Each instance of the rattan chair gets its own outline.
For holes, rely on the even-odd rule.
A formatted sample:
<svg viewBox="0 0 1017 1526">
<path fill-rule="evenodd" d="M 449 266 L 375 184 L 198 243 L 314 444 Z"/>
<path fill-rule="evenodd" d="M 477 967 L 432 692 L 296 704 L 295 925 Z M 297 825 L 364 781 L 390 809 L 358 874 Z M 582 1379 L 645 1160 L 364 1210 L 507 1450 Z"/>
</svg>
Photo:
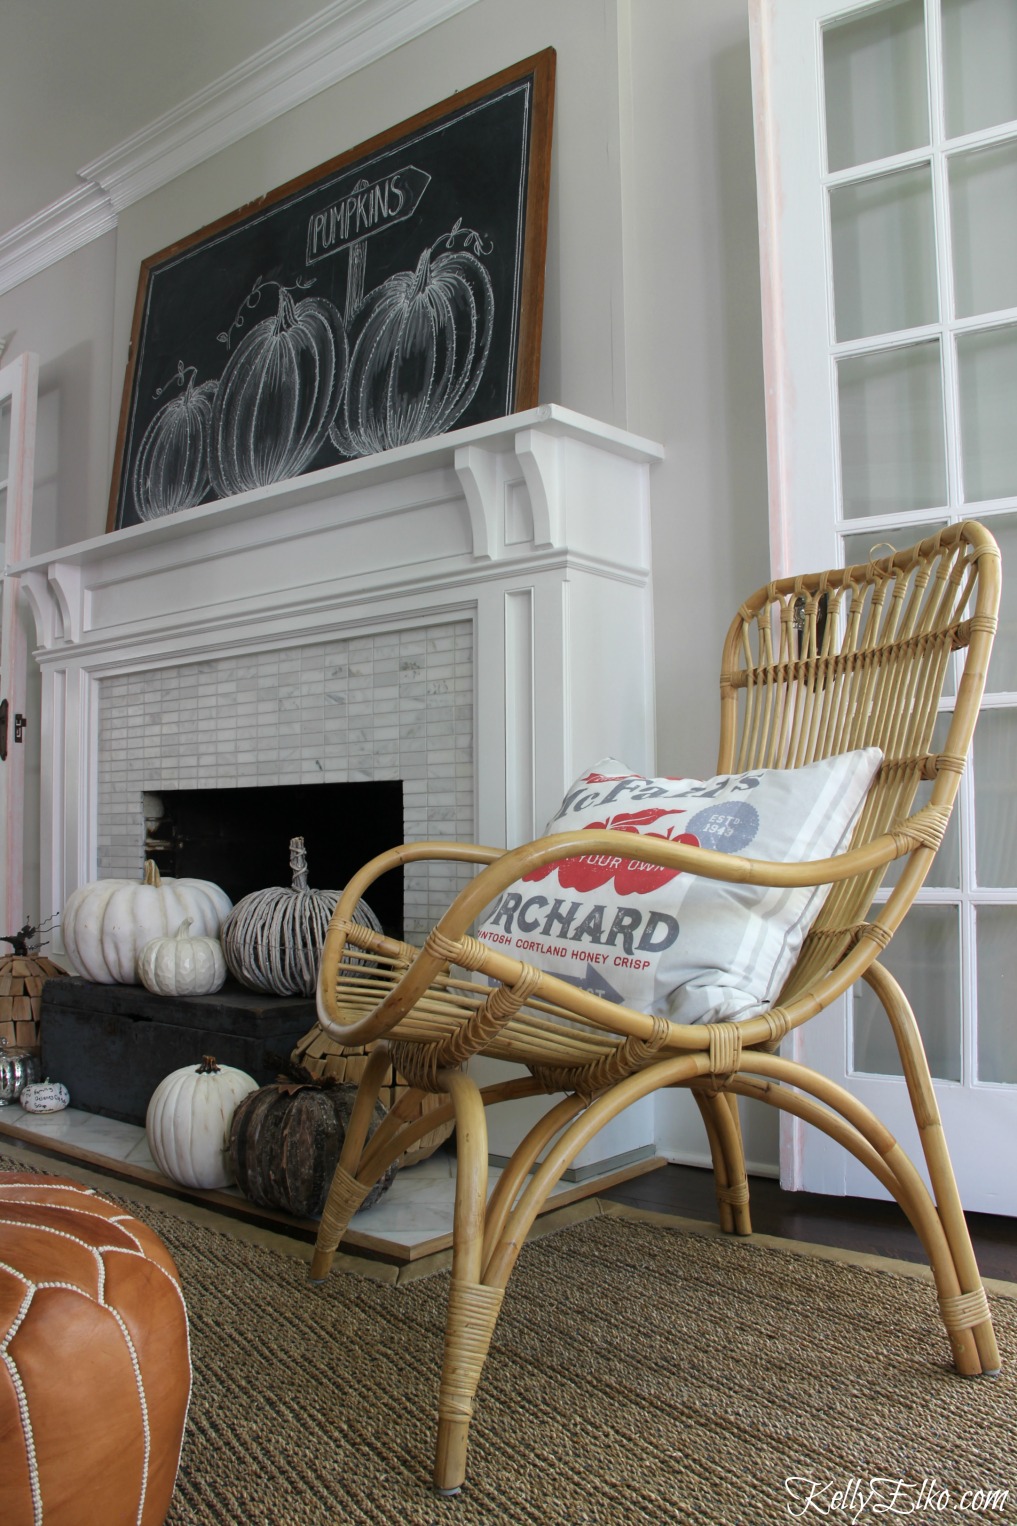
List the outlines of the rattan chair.
<svg viewBox="0 0 1017 1526">
<path fill-rule="evenodd" d="M 749 1234 L 749 1195 L 737 1115 L 739 1095 L 772 1104 L 825 1131 L 863 1162 L 901 1205 L 928 1253 L 955 1365 L 963 1375 L 998 1371 L 999 1356 L 946 1145 L 922 1040 L 906 995 L 879 959 L 915 898 L 945 831 L 973 734 L 995 627 L 1000 585 L 998 547 L 983 526 L 966 522 L 878 562 L 770 583 L 741 607 L 729 631 L 722 662 L 719 771 L 795 767 L 858 747 L 879 746 L 885 759 L 868 794 L 849 852 L 813 863 L 769 863 L 628 833 L 587 831 L 559 834 L 508 852 L 436 842 L 406 845 L 374 859 L 349 882 L 332 921 L 321 966 L 318 1003 L 321 1026 L 344 1045 L 373 1045 L 317 1240 L 310 1276 L 322 1280 L 352 1215 L 375 1180 L 425 1129 L 454 1116 L 458 1151 L 452 1277 L 439 1399 L 435 1485 L 454 1493 L 465 1478 L 467 1435 L 476 1390 L 511 1270 L 547 1195 L 582 1148 L 628 1104 L 663 1087 L 691 1087 L 703 1116 L 715 1170 L 721 1227 Z M 488 947 L 468 932 L 482 912 L 516 877 L 554 861 L 592 853 L 612 853 L 719 879 L 768 886 L 833 885 L 775 1005 L 744 1022 L 678 1025 L 605 1000 Z M 934 1195 L 887 1128 L 845 1089 L 775 1051 L 785 1035 L 822 1011 L 861 977 L 880 1000 L 900 1053 Z M 419 950 L 355 924 L 351 911 L 379 873 L 422 857 L 483 865 Z M 543 1118 L 519 1144 L 489 1197 L 485 1105 L 541 1093 L 555 1094 Z M 375 1097 L 392 1064 L 419 1090 L 443 1096 L 443 1106 L 419 1117 L 419 1092 L 409 1092 L 365 1143 Z M 463 1065 L 477 1053 L 525 1064 L 530 1074 L 480 1090 Z M 957 683 L 943 749 L 932 754 L 933 731 L 955 655 Z M 892 861 L 904 861 L 885 900 L 872 899 Z"/>
</svg>

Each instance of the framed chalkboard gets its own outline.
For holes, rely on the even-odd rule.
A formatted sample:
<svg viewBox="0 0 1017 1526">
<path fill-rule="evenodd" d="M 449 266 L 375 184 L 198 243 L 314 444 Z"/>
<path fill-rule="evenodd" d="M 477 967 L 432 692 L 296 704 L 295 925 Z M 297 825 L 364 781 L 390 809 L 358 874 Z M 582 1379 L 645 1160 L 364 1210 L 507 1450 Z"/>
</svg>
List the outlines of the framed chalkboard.
<svg viewBox="0 0 1017 1526">
<path fill-rule="evenodd" d="M 352 149 L 145 260 L 141 268 L 116 450 L 107 529 L 113 530 L 532 406 L 537 402 L 555 56 L 549 48 Z"/>
</svg>

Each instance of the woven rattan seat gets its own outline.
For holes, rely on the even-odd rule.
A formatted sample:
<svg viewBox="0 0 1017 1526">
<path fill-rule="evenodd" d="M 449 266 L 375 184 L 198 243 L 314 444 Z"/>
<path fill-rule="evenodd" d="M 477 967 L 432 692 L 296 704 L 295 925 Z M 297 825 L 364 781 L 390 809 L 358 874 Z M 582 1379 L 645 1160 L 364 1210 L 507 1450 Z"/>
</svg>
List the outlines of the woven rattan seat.
<svg viewBox="0 0 1017 1526">
<path fill-rule="evenodd" d="M 877 562 L 772 582 L 741 607 L 730 629 L 722 658 L 719 772 L 798 767 L 856 748 L 878 747 L 884 755 L 848 850 L 823 862 L 770 863 L 647 836 L 592 830 L 558 834 L 510 851 L 438 842 L 403 845 L 371 861 L 347 885 L 330 928 L 319 975 L 319 1023 L 341 1045 L 371 1047 L 333 1190 L 318 1235 L 311 1277 L 323 1279 L 351 1216 L 381 1172 L 436 1124 L 455 1118 L 458 1155 L 452 1282 L 438 1409 L 436 1486 L 454 1492 L 464 1480 L 471 1407 L 506 1285 L 522 1244 L 549 1193 L 584 1146 L 627 1105 L 663 1087 L 691 1087 L 702 1114 L 713 1160 L 722 1229 L 750 1233 L 749 1197 L 736 1098 L 757 1098 L 827 1132 L 866 1165 L 902 1206 L 928 1253 L 955 1365 L 963 1375 L 996 1371 L 999 1357 L 946 1146 L 920 1033 L 905 994 L 880 959 L 921 887 L 946 828 L 971 742 L 995 628 L 1000 585 L 998 548 L 986 529 L 969 521 Z M 832 885 L 776 1004 L 746 1021 L 682 1025 L 611 1001 L 529 966 L 470 935 L 482 912 L 518 877 L 568 857 L 613 853 L 716 879 L 766 886 Z M 866 980 L 883 1007 L 898 1046 L 933 1193 L 885 1126 L 847 1090 L 777 1052 L 783 1037 L 821 1012 L 860 978 Z M 475 865 L 478 871 L 419 950 L 354 923 L 350 913 L 380 873 L 428 857 Z M 552 1097 L 545 1114 L 520 1143 L 488 1199 L 486 1104 L 540 1093 Z M 467 1062 L 479 1054 L 522 1063 L 528 1074 L 479 1090 Z M 394 1065 L 411 1088 L 366 1143 L 375 1097 Z M 933 752 L 934 725 L 942 712 L 948 723 L 942 750 Z M 886 869 L 897 860 L 891 889 L 874 903 Z M 420 1114 L 421 1093 L 432 1096 L 431 1111 Z"/>
</svg>

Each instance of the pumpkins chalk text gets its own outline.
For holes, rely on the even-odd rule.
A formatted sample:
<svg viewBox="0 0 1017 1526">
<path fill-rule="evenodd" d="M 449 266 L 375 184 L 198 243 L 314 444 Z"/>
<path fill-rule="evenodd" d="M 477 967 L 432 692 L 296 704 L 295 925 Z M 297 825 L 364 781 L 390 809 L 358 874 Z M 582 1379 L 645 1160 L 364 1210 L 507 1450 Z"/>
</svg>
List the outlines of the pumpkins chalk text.
<svg viewBox="0 0 1017 1526">
<path fill-rule="evenodd" d="M 161 1172 L 175 1182 L 189 1187 L 207 1190 L 230 1185 L 234 1179 L 227 1148 L 233 1112 L 244 1096 L 258 1089 L 258 1082 L 246 1072 L 231 1066 L 219 1066 L 213 1056 L 204 1056 L 199 1066 L 185 1066 L 169 1074 L 154 1090 L 146 1114 L 146 1133 L 150 1151 Z"/>
</svg>

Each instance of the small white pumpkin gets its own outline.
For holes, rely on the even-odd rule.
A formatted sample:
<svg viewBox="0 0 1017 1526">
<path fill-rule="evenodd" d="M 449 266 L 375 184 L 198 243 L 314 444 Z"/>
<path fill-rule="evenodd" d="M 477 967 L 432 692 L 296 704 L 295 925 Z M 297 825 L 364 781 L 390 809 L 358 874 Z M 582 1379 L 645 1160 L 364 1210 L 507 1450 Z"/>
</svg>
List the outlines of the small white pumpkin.
<svg viewBox="0 0 1017 1526">
<path fill-rule="evenodd" d="M 34 1114 L 44 1114 L 57 1112 L 67 1107 L 70 1101 L 70 1095 L 66 1085 L 47 1079 L 41 1081 L 33 1082 L 22 1088 L 19 1097 L 20 1106 L 27 1112 Z"/>
<path fill-rule="evenodd" d="M 227 969 L 221 944 L 217 938 L 191 933 L 192 920 L 186 917 L 174 936 L 153 939 L 144 946 L 138 958 L 137 972 L 142 986 L 156 994 L 175 996 L 202 995 L 218 991 L 226 981 Z"/>
<path fill-rule="evenodd" d="M 143 882 L 114 879 L 91 882 L 72 892 L 64 907 L 60 924 L 65 951 L 77 973 L 97 983 L 137 984 L 137 963 L 140 950 L 154 938 L 167 935 L 179 926 L 182 919 L 190 916 L 196 934 L 216 936 L 233 903 L 224 891 L 211 882 L 196 879 L 161 877 L 154 861 L 145 862 Z"/>
<path fill-rule="evenodd" d="M 206 1190 L 230 1185 L 234 1179 L 228 1153 L 228 1142 L 233 1113 L 240 1100 L 250 1092 L 258 1089 L 258 1081 L 238 1068 L 218 1065 L 213 1056 L 205 1056 L 199 1066 L 190 1065 L 172 1072 L 159 1083 L 150 1100 L 146 1115 L 146 1133 L 152 1157 L 163 1174 L 182 1185 Z"/>
</svg>

